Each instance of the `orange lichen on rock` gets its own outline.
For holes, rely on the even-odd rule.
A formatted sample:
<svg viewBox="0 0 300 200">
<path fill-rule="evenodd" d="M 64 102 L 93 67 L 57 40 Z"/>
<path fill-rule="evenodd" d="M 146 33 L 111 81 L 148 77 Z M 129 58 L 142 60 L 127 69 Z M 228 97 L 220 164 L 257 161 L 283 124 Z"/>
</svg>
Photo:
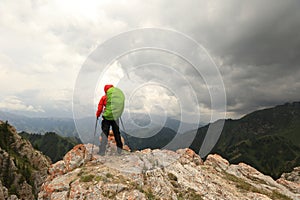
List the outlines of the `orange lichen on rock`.
<svg viewBox="0 0 300 200">
<path fill-rule="evenodd" d="M 84 144 L 80 144 L 78 145 L 77 145 L 70 151 L 65 155 L 63 159 L 65 164 L 66 170 L 69 171 L 70 171 L 82 165 L 88 157 L 88 152 Z"/>
</svg>

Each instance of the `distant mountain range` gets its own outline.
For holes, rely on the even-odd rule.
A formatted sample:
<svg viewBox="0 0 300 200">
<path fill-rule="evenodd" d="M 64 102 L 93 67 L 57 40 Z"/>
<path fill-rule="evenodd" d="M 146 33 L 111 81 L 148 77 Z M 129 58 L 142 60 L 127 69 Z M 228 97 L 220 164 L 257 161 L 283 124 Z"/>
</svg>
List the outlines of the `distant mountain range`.
<svg viewBox="0 0 300 200">
<path fill-rule="evenodd" d="M 30 133 L 39 133 L 43 134 L 47 132 L 54 132 L 62 136 L 69 137 L 78 136 L 74 123 L 73 119 L 69 118 L 39 118 L 35 117 L 33 118 L 21 115 L 18 115 L 7 112 L 0 111 L 0 120 L 7 121 L 16 128 L 18 132 L 24 131 Z"/>
<path fill-rule="evenodd" d="M 94 139 L 95 116 L 87 117 L 76 120 L 76 127 L 73 118 L 45 118 L 29 117 L 21 115 L 13 114 L 8 112 L 0 111 L 0 120 L 7 121 L 11 124 L 16 128 L 19 133 L 23 131 L 29 133 L 44 134 L 48 132 L 54 132 L 61 136 L 66 137 L 76 137 L 81 139 L 85 143 L 93 143 Z M 134 134 L 141 129 L 150 129 L 154 130 L 158 127 L 163 128 L 163 130 L 171 129 L 177 133 L 177 132 L 181 133 L 200 127 L 204 125 L 204 123 L 195 124 L 183 122 L 179 120 L 168 117 L 169 118 L 165 119 L 161 116 L 157 115 L 156 114 L 150 122 L 146 115 L 140 114 L 133 114 L 131 117 L 136 120 L 133 121 L 129 116 L 124 113 L 122 117 L 124 123 L 124 127 L 126 131 L 130 135 Z M 99 136 L 101 132 L 100 124 L 97 129 L 97 136 Z M 99 124 L 101 121 L 99 118 Z M 123 129 L 122 125 L 120 129 Z"/>
<path fill-rule="evenodd" d="M 296 166 L 300 166 L 300 102 L 295 102 L 293 103 L 288 103 L 271 108 L 256 111 L 245 116 L 240 119 L 234 120 L 230 119 L 226 120 L 220 137 L 217 143 L 211 152 L 219 154 L 233 163 L 245 162 L 256 168 L 266 174 L 270 175 L 274 178 L 278 178 L 282 172 L 291 171 Z M 208 129 L 209 125 L 196 129 L 197 133 L 190 148 L 198 153 Z M 193 131 L 185 133 L 185 137 L 191 136 Z"/>
<path fill-rule="evenodd" d="M 150 116 L 146 114 L 138 113 L 131 114 L 129 115 L 128 113 L 124 113 L 122 117 L 124 124 L 126 130 L 135 130 L 141 128 L 143 128 L 154 129 L 158 127 L 162 127 L 169 128 L 173 130 L 177 133 L 184 133 L 190 130 L 192 130 L 203 126 L 207 124 L 203 122 L 196 123 L 190 122 L 185 122 L 175 117 L 167 117 L 158 115 L 154 115 L 154 114 Z"/>
<path fill-rule="evenodd" d="M 158 149 L 163 148 L 176 136 L 176 132 L 173 130 L 169 128 L 165 127 L 161 128 L 155 129 L 149 129 L 145 128 L 137 129 L 133 131 L 130 132 L 130 135 L 123 132 L 121 134 L 125 139 L 125 143 L 129 146 L 131 150 L 140 150 L 148 148 L 153 149 Z"/>
</svg>

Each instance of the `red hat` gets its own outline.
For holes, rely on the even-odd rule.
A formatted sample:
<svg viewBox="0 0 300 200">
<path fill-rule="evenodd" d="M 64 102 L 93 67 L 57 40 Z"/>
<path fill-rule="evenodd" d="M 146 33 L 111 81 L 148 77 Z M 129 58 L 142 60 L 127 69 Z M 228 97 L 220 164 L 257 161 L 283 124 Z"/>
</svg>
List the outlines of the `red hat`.
<svg viewBox="0 0 300 200">
<path fill-rule="evenodd" d="M 107 85 L 105 85 L 104 88 L 105 94 L 109 88 L 110 90 L 111 87 L 115 87 L 113 85 L 109 84 Z"/>
</svg>

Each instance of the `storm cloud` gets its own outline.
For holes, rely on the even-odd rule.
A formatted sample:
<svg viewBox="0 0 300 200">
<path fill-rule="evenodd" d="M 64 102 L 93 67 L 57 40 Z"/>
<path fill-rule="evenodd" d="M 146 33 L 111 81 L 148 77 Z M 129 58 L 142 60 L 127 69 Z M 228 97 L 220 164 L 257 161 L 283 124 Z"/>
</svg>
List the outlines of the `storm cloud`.
<svg viewBox="0 0 300 200">
<path fill-rule="evenodd" d="M 227 101 L 227 117 L 236 118 L 254 110 L 300 99 L 300 2 L 296 0 L 264 0 L 244 1 L 234 0 L 224 1 L 220 0 L 206 1 L 193 0 L 187 1 L 171 1 L 165 0 L 143 1 L 134 0 L 128 1 L 34 1 L 13 2 L 8 0 L 0 2 L 0 82 L 1 86 L 0 103 L 1 107 L 13 111 L 19 111 L 29 115 L 54 116 L 72 116 L 72 94 L 78 73 L 88 56 L 103 42 L 120 33 L 138 28 L 154 27 L 175 30 L 192 38 L 200 44 L 204 46 L 217 65 L 223 79 Z M 153 63 L 155 58 L 160 62 L 175 68 L 189 80 L 198 87 L 197 94 L 202 112 L 210 113 L 211 101 L 205 81 L 194 74 L 192 67 L 178 56 L 171 56 L 162 52 L 151 53 L 144 51 L 119 58 L 118 63 L 122 67 L 135 63 Z M 135 70 L 131 75 L 144 81 L 164 78 L 164 73 L 153 74 L 149 70 Z M 172 83 L 175 87 L 185 92 L 187 88 L 183 80 L 174 78 Z M 100 86 L 96 90 L 100 97 L 103 92 L 102 86 L 105 82 L 100 80 Z M 189 102 L 188 94 L 181 101 Z M 174 102 L 170 103 L 176 110 L 178 105 Z M 114 48 L 120 48 L 125 44 L 120 43 Z M 169 93 L 170 100 L 174 99 L 174 94 Z M 152 96 L 151 102 L 160 96 Z M 113 80 L 105 76 L 104 81 Z M 164 101 L 168 101 L 167 96 L 163 95 Z M 182 49 L 189 49 L 189 46 L 182 46 Z M 95 63 L 96 68 L 102 63 Z M 173 45 L 178 45 L 175 39 Z M 88 73 L 93 73 L 92 67 Z M 137 104 L 138 109 L 143 105 Z M 191 107 L 185 110 L 192 111 Z"/>
</svg>

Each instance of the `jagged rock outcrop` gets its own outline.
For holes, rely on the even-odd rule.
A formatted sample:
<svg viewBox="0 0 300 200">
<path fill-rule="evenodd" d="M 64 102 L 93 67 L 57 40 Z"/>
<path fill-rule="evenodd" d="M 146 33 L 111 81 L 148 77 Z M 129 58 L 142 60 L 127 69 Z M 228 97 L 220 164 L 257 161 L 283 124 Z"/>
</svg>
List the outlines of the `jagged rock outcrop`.
<svg viewBox="0 0 300 200">
<path fill-rule="evenodd" d="M 292 172 L 288 173 L 283 173 L 281 177 L 282 178 L 289 181 L 293 182 L 298 183 L 300 184 L 300 167 L 295 167 Z"/>
<path fill-rule="evenodd" d="M 293 171 L 289 173 L 283 173 L 281 177 L 277 180 L 277 182 L 285 186 L 291 190 L 292 191 L 296 193 L 300 193 L 300 167 L 295 167 Z"/>
<path fill-rule="evenodd" d="M 25 199 L 27 200 L 36 199 L 38 193 L 42 184 L 47 176 L 47 171 L 50 165 L 50 159 L 38 151 L 33 148 L 29 141 L 21 138 L 17 133 L 14 127 L 10 126 L 7 122 L 0 121 L 0 134 L 1 138 L 0 145 L 0 199 Z"/>
<path fill-rule="evenodd" d="M 49 170 L 49 175 L 38 196 L 40 200 L 45 199 L 141 199 L 236 199 L 299 199 L 300 195 L 297 190 L 293 190 L 279 181 L 275 181 L 270 177 L 263 174 L 250 166 L 243 163 L 236 165 L 231 165 L 229 162 L 218 155 L 209 155 L 204 163 L 199 156 L 189 149 L 181 149 L 176 151 L 162 150 L 152 150 L 148 149 L 131 153 L 125 152 L 120 156 L 111 154 L 103 156 L 99 156 L 94 153 L 92 160 L 90 156 L 92 145 L 78 145 L 67 154 L 63 160 L 52 165 Z M 93 149 L 97 152 L 97 146 Z"/>
</svg>

